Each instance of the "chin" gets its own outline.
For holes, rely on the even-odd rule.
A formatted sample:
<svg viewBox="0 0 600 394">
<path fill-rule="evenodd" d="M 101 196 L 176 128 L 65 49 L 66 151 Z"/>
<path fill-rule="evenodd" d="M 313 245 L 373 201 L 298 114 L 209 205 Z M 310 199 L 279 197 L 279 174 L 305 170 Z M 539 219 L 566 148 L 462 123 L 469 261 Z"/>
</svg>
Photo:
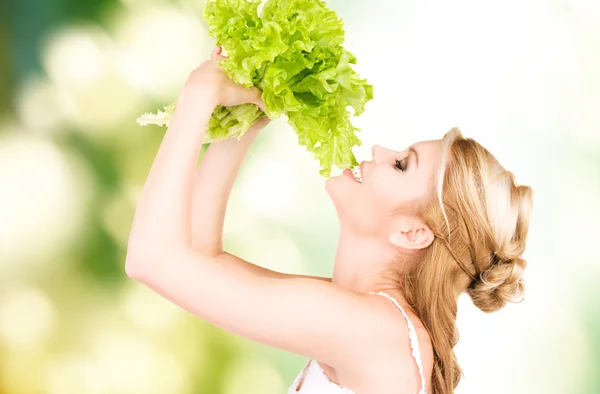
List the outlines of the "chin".
<svg viewBox="0 0 600 394">
<path fill-rule="evenodd" d="M 341 175 L 333 177 L 328 178 L 325 183 L 325 187 L 330 195 L 339 189 L 346 190 L 346 191 L 350 190 L 351 194 L 354 187 L 361 184 L 353 179 L 342 173 Z"/>
<path fill-rule="evenodd" d="M 333 200 L 342 193 L 344 189 L 346 189 L 344 183 L 343 175 L 332 177 L 328 178 L 325 183 L 325 190 Z"/>
<path fill-rule="evenodd" d="M 356 191 L 353 186 L 355 186 L 352 181 L 342 174 L 342 175 L 336 177 L 332 177 L 326 180 L 325 185 L 325 189 L 332 201 L 339 216 L 342 215 L 344 210 L 348 207 L 345 206 L 350 203 L 353 195 Z"/>
</svg>

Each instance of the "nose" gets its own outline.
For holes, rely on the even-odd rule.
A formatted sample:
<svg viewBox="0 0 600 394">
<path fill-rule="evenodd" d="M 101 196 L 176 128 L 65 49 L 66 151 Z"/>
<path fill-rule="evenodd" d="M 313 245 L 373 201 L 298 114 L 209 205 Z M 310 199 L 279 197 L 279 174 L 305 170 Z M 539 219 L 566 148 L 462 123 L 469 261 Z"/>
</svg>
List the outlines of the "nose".
<svg viewBox="0 0 600 394">
<path fill-rule="evenodd" d="M 383 157 L 382 152 L 384 149 L 384 148 L 378 145 L 373 145 L 372 149 L 372 153 L 373 161 L 376 162 L 378 158 L 380 159 Z"/>
</svg>

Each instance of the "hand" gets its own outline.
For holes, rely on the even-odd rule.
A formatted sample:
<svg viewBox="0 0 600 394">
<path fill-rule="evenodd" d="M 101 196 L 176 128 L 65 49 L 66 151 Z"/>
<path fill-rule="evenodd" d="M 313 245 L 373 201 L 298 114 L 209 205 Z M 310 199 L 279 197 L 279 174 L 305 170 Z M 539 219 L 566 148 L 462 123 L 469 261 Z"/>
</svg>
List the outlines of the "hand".
<svg viewBox="0 0 600 394">
<path fill-rule="evenodd" d="M 247 103 L 255 104 L 265 112 L 265 105 L 262 99 L 262 92 L 256 87 L 247 88 L 231 79 L 218 63 L 221 60 L 227 59 L 226 56 L 221 55 L 222 47 L 218 46 L 211 54 L 211 58 L 205 61 L 190 74 L 185 84 L 184 91 L 193 92 L 197 90 L 208 91 L 215 105 L 228 106 L 235 106 Z"/>
</svg>

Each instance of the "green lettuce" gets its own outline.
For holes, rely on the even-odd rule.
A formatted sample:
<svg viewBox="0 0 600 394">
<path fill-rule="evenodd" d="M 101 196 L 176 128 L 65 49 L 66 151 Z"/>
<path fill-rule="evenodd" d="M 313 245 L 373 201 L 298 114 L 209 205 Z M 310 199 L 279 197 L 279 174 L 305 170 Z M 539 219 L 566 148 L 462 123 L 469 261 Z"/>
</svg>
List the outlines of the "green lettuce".
<svg viewBox="0 0 600 394">
<path fill-rule="evenodd" d="M 321 0 L 206 0 L 203 16 L 209 25 L 209 33 L 225 51 L 228 58 L 219 63 L 232 80 L 246 87 L 256 86 L 261 90 L 267 116 L 273 120 L 285 114 L 298 137 L 298 142 L 320 162 L 320 175 L 329 177 L 333 168 L 343 169 L 359 165 L 352 151 L 354 146 L 360 146 L 361 142 L 355 133 L 361 130 L 351 125 L 348 105 L 354 109 L 354 116 L 362 115 L 366 103 L 373 99 L 373 88 L 349 66 L 357 62 L 355 56 L 341 46 L 344 42 L 343 20 Z M 255 104 L 246 104 L 234 107 L 217 107 L 212 116 L 207 129 L 205 143 L 232 137 L 241 138 L 256 121 L 266 115 Z M 175 109 L 174 103 L 155 114 L 144 114 L 137 120 L 140 125 L 153 124 L 167 126 Z"/>
</svg>

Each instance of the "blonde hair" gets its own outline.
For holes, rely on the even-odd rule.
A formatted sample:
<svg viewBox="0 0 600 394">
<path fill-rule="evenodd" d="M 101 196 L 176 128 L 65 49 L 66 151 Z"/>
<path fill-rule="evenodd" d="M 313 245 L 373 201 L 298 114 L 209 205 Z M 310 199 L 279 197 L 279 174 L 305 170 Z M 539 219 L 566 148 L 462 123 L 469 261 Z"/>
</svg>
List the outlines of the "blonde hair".
<svg viewBox="0 0 600 394">
<path fill-rule="evenodd" d="M 422 251 L 413 264 L 397 278 L 397 284 L 404 294 L 412 309 L 417 314 L 428 331 L 432 342 L 434 355 L 431 394 L 450 394 L 458 384 L 462 374 L 453 349 L 459 338 L 456 326 L 457 300 L 464 291 L 470 296 L 475 306 L 485 312 L 493 312 L 500 309 L 508 302 L 519 302 L 523 299 L 524 285 L 522 275 L 527 263 L 521 256 L 524 251 L 532 206 L 532 189 L 528 186 L 517 185 L 513 174 L 502 167 L 491 153 L 471 138 L 464 138 L 458 128 L 453 128 L 443 137 L 440 170 L 434 183 L 435 191 L 421 205 L 416 214 L 429 226 L 435 236 L 431 245 Z"/>
</svg>

